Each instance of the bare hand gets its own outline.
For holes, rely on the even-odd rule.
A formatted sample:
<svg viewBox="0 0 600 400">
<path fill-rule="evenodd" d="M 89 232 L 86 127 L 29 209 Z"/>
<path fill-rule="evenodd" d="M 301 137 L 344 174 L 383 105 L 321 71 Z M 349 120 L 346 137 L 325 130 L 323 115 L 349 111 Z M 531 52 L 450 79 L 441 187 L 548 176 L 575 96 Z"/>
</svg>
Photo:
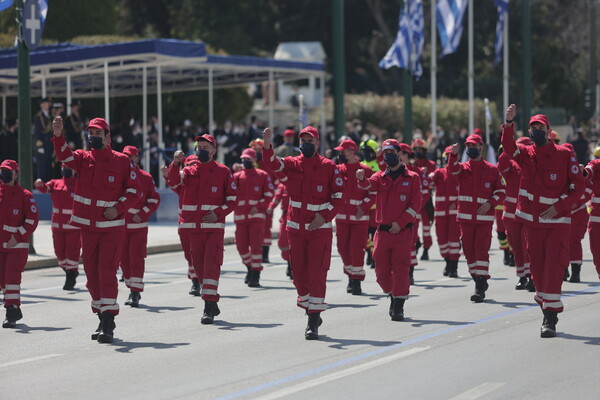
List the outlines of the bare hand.
<svg viewBox="0 0 600 400">
<path fill-rule="evenodd" d="M 167 179 L 168 175 L 168 167 L 164 165 L 162 167 L 161 165 L 160 171 L 165 179 Z"/>
<path fill-rule="evenodd" d="M 249 215 L 253 215 L 259 212 L 258 211 L 258 210 L 256 206 L 253 206 L 249 211 Z"/>
<path fill-rule="evenodd" d="M 263 132 L 264 149 L 269 149 L 271 148 L 271 144 L 272 132 L 269 126 Z"/>
<path fill-rule="evenodd" d="M 209 223 L 213 223 L 217 221 L 219 219 L 214 211 L 210 211 L 210 212 L 203 216 L 202 218 L 202 222 Z"/>
<path fill-rule="evenodd" d="M 491 205 L 489 202 L 485 202 L 478 208 L 477 213 L 479 215 L 485 215 L 491 209 Z"/>
<path fill-rule="evenodd" d="M 400 231 L 400 227 L 397 222 L 393 222 L 389 231 L 389 233 L 394 234 L 398 234 Z"/>
<path fill-rule="evenodd" d="M 177 163 L 181 163 L 185 162 L 186 157 L 182 150 L 177 150 L 174 154 L 174 162 Z"/>
<path fill-rule="evenodd" d="M 452 202 L 452 204 L 451 202 L 448 208 L 450 210 L 456 210 L 457 208 L 457 204 L 456 202 Z"/>
<path fill-rule="evenodd" d="M 15 235 L 11 235 L 11 237 L 9 241 L 7 243 L 7 248 L 12 248 L 17 245 L 18 242 L 14 236 Z"/>
<path fill-rule="evenodd" d="M 356 217 L 359 221 L 364 215 L 364 212 L 362 208 L 359 206 L 357 206 L 357 210 Z"/>
<path fill-rule="evenodd" d="M 309 231 L 313 231 L 319 228 L 325 223 L 325 219 L 324 218 L 320 213 L 316 213 L 314 218 L 312 222 L 309 225 L 307 229 Z"/>
<path fill-rule="evenodd" d="M 34 185 L 37 189 L 41 189 L 45 185 L 43 181 L 41 179 L 37 179 L 34 183 Z"/>
<path fill-rule="evenodd" d="M 363 182 L 365 179 L 365 173 L 364 169 L 358 169 L 356 172 L 356 177 L 359 182 Z"/>
<path fill-rule="evenodd" d="M 63 135 L 63 121 L 61 116 L 57 116 L 53 121 L 53 125 L 54 135 L 55 137 L 59 137 Z"/>
<path fill-rule="evenodd" d="M 269 208 L 266 210 L 266 214 L 268 215 L 272 215 L 273 213 L 273 209 Z"/>
<path fill-rule="evenodd" d="M 114 220 L 118 215 L 118 212 L 116 208 L 114 207 L 109 207 L 105 209 L 103 215 L 106 219 L 110 220 Z"/>
<path fill-rule="evenodd" d="M 242 171 L 244 169 L 242 165 L 243 164 L 235 163 L 232 165 L 232 169 L 234 173 L 237 172 Z"/>
<path fill-rule="evenodd" d="M 132 217 L 132 221 L 135 223 L 140 223 L 141 221 L 141 217 L 137 214 L 136 214 Z"/>
<path fill-rule="evenodd" d="M 458 153 L 458 145 L 456 142 L 452 147 L 451 154 L 453 155 L 457 155 Z"/>
<path fill-rule="evenodd" d="M 558 215 L 558 211 L 557 211 L 555 206 L 553 205 L 541 213 L 540 214 L 540 218 L 545 219 L 551 219 Z"/>
<path fill-rule="evenodd" d="M 379 158 L 383 156 L 383 150 L 381 148 L 377 148 L 376 152 L 374 153 L 376 153 L 376 157 Z"/>
<path fill-rule="evenodd" d="M 516 115 L 516 105 L 514 104 L 512 104 L 507 108 L 506 113 L 506 121 L 513 121 Z"/>
</svg>

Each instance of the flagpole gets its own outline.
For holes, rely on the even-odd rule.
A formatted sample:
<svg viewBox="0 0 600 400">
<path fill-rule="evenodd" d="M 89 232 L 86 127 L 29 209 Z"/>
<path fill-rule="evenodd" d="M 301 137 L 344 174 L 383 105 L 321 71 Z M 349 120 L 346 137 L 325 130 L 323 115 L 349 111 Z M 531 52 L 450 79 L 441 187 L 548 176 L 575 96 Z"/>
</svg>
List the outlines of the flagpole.
<svg viewBox="0 0 600 400">
<path fill-rule="evenodd" d="M 432 0 L 431 5 L 431 77 L 430 87 L 431 95 L 431 123 L 432 135 L 435 135 L 437 131 L 437 114 L 436 110 L 437 94 L 437 84 L 436 80 L 437 70 L 437 58 L 436 54 L 437 50 L 436 47 L 437 43 L 436 38 L 437 33 L 436 30 L 436 12 L 435 1 Z"/>
<path fill-rule="evenodd" d="M 509 105 L 509 46 L 508 42 L 509 32 L 508 26 L 509 20 L 509 14 L 508 10 L 504 15 L 503 36 L 503 108 L 502 112 L 503 114 Z"/>
<path fill-rule="evenodd" d="M 469 134 L 473 133 L 474 127 L 474 72 L 473 49 L 474 44 L 473 37 L 473 0 L 469 0 L 468 3 L 468 106 L 469 110 L 468 119 Z"/>
</svg>

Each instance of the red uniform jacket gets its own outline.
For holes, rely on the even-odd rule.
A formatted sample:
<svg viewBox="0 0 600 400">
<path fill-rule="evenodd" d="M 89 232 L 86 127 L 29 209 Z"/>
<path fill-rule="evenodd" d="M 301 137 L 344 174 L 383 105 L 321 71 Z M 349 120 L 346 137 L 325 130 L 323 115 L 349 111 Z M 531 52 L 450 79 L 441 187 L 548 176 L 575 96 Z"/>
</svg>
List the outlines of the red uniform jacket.
<svg viewBox="0 0 600 400">
<path fill-rule="evenodd" d="M 573 204 L 578 201 L 584 191 L 584 185 L 582 173 L 575 157 L 571 155 L 569 149 L 556 145 L 551 141 L 546 145 L 539 147 L 535 145 L 531 146 L 517 145 L 514 139 L 514 127 L 504 125 L 502 135 L 502 143 L 505 152 L 513 158 L 521 168 L 521 178 L 516 216 L 517 221 L 525 222 L 539 228 L 554 228 L 562 226 L 568 226 L 571 222 L 571 212 Z M 550 219 L 543 219 L 538 215 L 553 205 L 558 212 L 557 217 Z"/>
<path fill-rule="evenodd" d="M 179 228 L 194 231 L 215 232 L 225 230 L 225 217 L 234 210 L 237 196 L 237 186 L 229 168 L 213 160 L 207 163 L 199 163 L 188 166 L 180 170 L 179 165 L 172 163 L 169 168 L 168 175 L 168 186 L 182 185 L 183 190 Z M 202 218 L 210 212 L 214 211 L 218 219 L 213 223 L 202 222 Z"/>
<path fill-rule="evenodd" d="M 29 238 L 36 228 L 39 220 L 37 205 L 31 192 L 21 187 L 17 184 L 10 186 L 0 182 L 0 224 L 3 228 L 0 232 L 0 241 L 2 245 L 0 248 L 0 252 L 14 252 L 21 251 L 28 252 L 29 246 Z M 13 235 L 17 242 L 16 246 L 7 249 L 7 244 Z"/>
<path fill-rule="evenodd" d="M 504 182 L 498 168 L 485 160 L 477 161 L 470 160 L 465 163 L 458 162 L 458 155 L 450 154 L 448 168 L 451 173 L 458 176 L 459 186 L 458 211 L 457 221 L 479 224 L 492 224 L 495 217 L 495 206 L 503 203 L 506 194 Z M 483 215 L 478 215 L 477 211 L 480 206 L 488 201 L 491 206 L 487 213 Z"/>
<path fill-rule="evenodd" d="M 353 164 L 346 163 L 338 165 L 339 170 L 344 180 L 345 184 L 344 195 L 344 204 L 335 218 L 336 222 L 339 221 L 352 224 L 368 224 L 370 217 L 370 210 L 376 199 L 376 191 L 370 191 L 366 192 L 358 187 L 358 182 L 356 178 L 356 171 L 359 169 L 364 169 L 366 178 L 372 177 L 373 173 L 372 169 L 365 165 L 357 162 Z M 359 220 L 356 216 L 357 208 L 362 208 L 363 215 Z"/>
<path fill-rule="evenodd" d="M 234 219 L 235 223 L 248 222 L 264 221 L 266 217 L 266 211 L 273 197 L 275 188 L 270 175 L 265 170 L 254 168 L 249 169 L 245 169 L 234 174 L 234 180 L 238 188 L 237 197 L 237 204 L 234 213 Z M 252 215 L 248 214 L 253 207 L 257 208 L 258 212 Z"/>
<path fill-rule="evenodd" d="M 591 209 L 590 223 L 600 223 L 600 159 L 596 159 L 589 162 L 585 168 L 587 175 L 586 179 L 592 183 L 593 196 L 591 199 Z"/>
<path fill-rule="evenodd" d="M 126 155 L 112 150 L 109 146 L 102 150 L 93 149 L 89 151 L 80 150 L 72 151 L 66 143 L 64 136 L 52 138 L 56 156 L 59 160 L 75 171 L 78 176 L 73 205 L 73 214 L 71 218 L 71 224 L 78 227 L 92 231 L 103 232 L 124 230 L 127 210 L 137 203 L 140 193 L 140 185 L 134 167 Z M 118 216 L 113 220 L 106 219 L 103 214 L 105 209 L 114 206 L 118 212 Z"/>
<path fill-rule="evenodd" d="M 135 172 L 137 173 L 141 188 L 141 196 L 135 205 L 128 209 L 126 221 L 127 223 L 127 229 L 139 229 L 148 227 L 148 221 L 150 217 L 158 208 L 160 204 L 160 196 L 156 188 L 152 175 L 145 171 L 135 166 Z M 137 214 L 141 219 L 141 221 L 136 223 L 131 219 Z"/>
<path fill-rule="evenodd" d="M 451 174 L 447 167 L 435 169 L 429 176 L 429 178 L 435 188 L 435 209 L 434 214 L 436 217 L 457 216 L 458 185 L 458 180 L 456 175 Z M 452 204 L 454 207 L 450 208 Z"/>
<path fill-rule="evenodd" d="M 344 201 L 343 199 L 344 181 L 337 167 L 332 161 L 317 154 L 309 158 L 303 156 L 287 157 L 281 159 L 274 156 L 273 148 L 263 150 L 263 161 L 267 159 L 267 164 L 276 174 L 281 173 L 288 179 L 284 181 L 290 198 L 290 205 L 288 211 L 287 231 L 298 233 L 310 233 L 307 228 L 313 220 L 317 212 L 325 219 L 325 223 L 318 229 L 332 229 L 331 222 L 342 206 Z"/>
<path fill-rule="evenodd" d="M 62 231 L 79 230 L 79 228 L 70 224 L 70 220 L 72 213 L 73 203 L 73 199 L 75 195 L 75 189 L 77 181 L 77 177 L 74 176 L 70 178 L 53 179 L 44 184 L 39 190 L 42 193 L 50 193 L 52 204 L 52 210 L 51 229 L 55 231 Z"/>
<path fill-rule="evenodd" d="M 513 160 L 507 152 L 504 152 L 499 156 L 497 165 L 505 181 L 506 187 L 506 196 L 504 202 L 503 218 L 515 220 L 515 214 L 517 206 L 521 175 L 521 167 Z"/>
<path fill-rule="evenodd" d="M 418 174 L 406 169 L 403 175 L 399 176 L 394 180 L 389 176 L 388 171 L 378 171 L 369 178 L 357 184 L 363 190 L 377 191 L 376 221 L 378 225 L 391 225 L 394 221 L 403 229 L 410 223 L 414 223 L 422 202 L 421 178 Z"/>
<path fill-rule="evenodd" d="M 287 194 L 287 190 L 284 184 L 280 183 L 278 186 L 273 198 L 268 208 L 272 212 L 280 203 L 282 212 L 280 222 L 286 221 L 287 216 L 287 212 L 289 205 L 289 195 Z"/>
</svg>

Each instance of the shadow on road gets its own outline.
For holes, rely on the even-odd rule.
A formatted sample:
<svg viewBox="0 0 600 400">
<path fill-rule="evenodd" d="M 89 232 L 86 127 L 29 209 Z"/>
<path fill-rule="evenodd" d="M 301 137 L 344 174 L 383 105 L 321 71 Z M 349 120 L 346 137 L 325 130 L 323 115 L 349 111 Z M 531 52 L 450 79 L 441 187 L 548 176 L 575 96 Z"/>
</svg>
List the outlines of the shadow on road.
<svg viewBox="0 0 600 400">
<path fill-rule="evenodd" d="M 378 304 L 328 304 L 328 308 L 330 309 L 335 308 L 361 308 L 359 309 L 376 306 Z"/>
<path fill-rule="evenodd" d="M 396 345 L 402 343 L 395 341 L 379 341 L 373 340 L 351 339 L 342 339 L 332 338 L 326 335 L 320 335 L 319 338 L 320 341 L 333 344 L 329 346 L 331 348 L 343 350 L 351 346 L 362 345 L 366 345 L 376 347 L 384 347 Z"/>
<path fill-rule="evenodd" d="M 21 297 L 24 298 L 38 299 L 47 300 L 53 300 L 62 301 L 73 302 L 84 301 L 87 299 L 73 298 L 66 297 L 50 296 L 37 295 L 27 294 L 21 294 Z M 84 290 L 78 290 L 69 292 L 70 293 L 84 292 L 82 291 Z M 23 304 L 27 304 L 26 302 L 22 302 Z"/>
<path fill-rule="evenodd" d="M 367 295 L 369 300 L 379 300 L 390 297 L 388 296 L 390 295 L 385 294 L 369 294 Z"/>
<path fill-rule="evenodd" d="M 248 298 L 248 296 L 244 296 L 228 295 L 220 295 L 220 298 L 223 299 L 244 299 Z"/>
<path fill-rule="evenodd" d="M 218 326 L 220 330 L 237 330 L 241 328 L 259 328 L 257 329 L 273 328 L 284 325 L 280 323 L 271 324 L 249 323 L 237 323 L 220 320 L 214 321 L 214 325 Z"/>
<path fill-rule="evenodd" d="M 140 304 L 139 308 L 152 313 L 162 313 L 166 311 L 182 311 L 192 309 L 195 307 L 186 307 L 164 306 L 151 306 Z"/>
<path fill-rule="evenodd" d="M 432 320 L 414 319 L 406 317 L 403 321 L 410 323 L 414 327 L 422 327 L 428 325 L 443 325 L 456 326 L 469 325 L 473 322 L 456 321 L 440 320 Z"/>
<path fill-rule="evenodd" d="M 137 349 L 149 348 L 158 350 L 163 349 L 169 349 L 190 345 L 190 343 L 172 343 L 150 342 L 126 342 L 119 339 L 115 339 L 111 346 L 115 347 L 115 351 L 123 353 L 130 353 L 132 350 Z"/>
<path fill-rule="evenodd" d="M 16 333 L 27 334 L 31 333 L 33 331 L 42 331 L 47 332 L 62 331 L 70 329 L 73 329 L 70 327 L 31 327 L 25 324 L 17 324 L 17 326 L 15 330 Z"/>
<path fill-rule="evenodd" d="M 413 286 L 417 287 L 421 287 L 428 290 L 432 290 L 438 288 L 462 288 L 467 286 L 465 285 L 453 285 L 433 284 L 421 284 L 417 283 Z"/>
<path fill-rule="evenodd" d="M 514 308 L 514 309 L 526 307 L 530 307 L 535 305 L 536 304 L 532 302 L 526 303 L 528 302 L 504 302 L 498 301 L 491 299 L 487 299 L 487 297 L 484 301 L 484 303 L 489 304 L 500 305 L 507 308 Z"/>
<path fill-rule="evenodd" d="M 295 287 L 291 286 L 262 286 L 258 288 L 253 288 L 260 291 L 261 290 L 296 290 Z"/>
<path fill-rule="evenodd" d="M 584 341 L 584 344 L 596 345 L 600 345 L 600 337 L 596 337 L 582 336 L 563 333 L 559 333 L 557 337 L 572 340 L 577 340 Z"/>
</svg>

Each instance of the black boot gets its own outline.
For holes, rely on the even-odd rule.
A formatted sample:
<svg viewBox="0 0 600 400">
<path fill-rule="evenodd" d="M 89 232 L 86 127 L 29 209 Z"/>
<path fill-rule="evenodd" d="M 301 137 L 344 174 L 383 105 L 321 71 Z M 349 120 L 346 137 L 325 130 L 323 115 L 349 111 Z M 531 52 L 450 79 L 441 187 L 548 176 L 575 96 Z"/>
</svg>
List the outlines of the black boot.
<svg viewBox="0 0 600 400">
<path fill-rule="evenodd" d="M 420 239 L 418 239 L 418 240 L 415 247 L 416 247 L 416 252 L 418 253 L 419 250 L 422 245 L 422 242 L 421 244 Z"/>
<path fill-rule="evenodd" d="M 414 285 L 415 281 L 414 280 L 414 266 L 410 266 L 409 274 L 410 284 L 410 285 Z"/>
<path fill-rule="evenodd" d="M 544 318 L 543 323 L 541 328 L 541 332 L 540 336 L 543 338 L 551 338 L 557 336 L 556 331 L 556 325 L 558 321 L 558 313 L 555 311 L 544 310 Z"/>
<path fill-rule="evenodd" d="M 288 259 L 287 263 L 287 267 L 286 274 L 289 278 L 293 280 L 293 275 L 290 261 Z"/>
<path fill-rule="evenodd" d="M 247 284 L 249 283 L 250 279 L 250 273 L 251 269 L 250 265 L 245 265 L 246 269 L 247 269 L 247 273 L 245 277 L 244 283 Z"/>
<path fill-rule="evenodd" d="M 513 267 L 515 267 L 516 263 L 515 265 L 514 255 L 511 250 L 511 252 L 509 254 L 509 259 L 508 266 Z"/>
<path fill-rule="evenodd" d="M 348 283 L 346 289 L 347 293 L 352 293 L 352 291 L 353 279 L 349 277 Z"/>
<path fill-rule="evenodd" d="M 114 315 L 106 312 L 102 313 L 101 320 L 101 326 L 100 324 L 101 329 L 98 336 L 97 341 L 100 343 L 113 343 L 114 330 L 116 326 L 114 320 Z"/>
<path fill-rule="evenodd" d="M 308 323 L 305 332 L 305 340 L 319 340 L 318 331 L 318 327 L 322 324 L 322 320 L 319 313 L 312 313 L 308 315 Z"/>
<path fill-rule="evenodd" d="M 15 305 L 11 305 L 7 307 L 6 308 L 6 316 L 4 321 L 2 325 L 3 328 L 15 328 L 16 326 L 16 322 L 21 319 L 22 319 L 23 316 L 19 306 Z"/>
<path fill-rule="evenodd" d="M 201 323 L 204 324 L 213 324 L 214 320 L 214 317 L 219 315 L 220 311 L 218 307 L 217 302 L 211 301 L 205 301 L 204 313 L 201 319 Z"/>
<path fill-rule="evenodd" d="M 567 282 L 570 276 L 568 266 L 565 269 L 564 274 L 563 281 Z"/>
<path fill-rule="evenodd" d="M 65 283 L 63 287 L 63 290 L 74 290 L 74 289 L 76 282 L 76 278 L 79 274 L 78 270 L 72 269 L 70 269 L 65 271 L 66 275 Z"/>
<path fill-rule="evenodd" d="M 572 271 L 571 276 L 569 282 L 574 283 L 580 283 L 581 281 L 580 276 L 581 268 L 581 264 L 572 263 L 571 266 Z"/>
<path fill-rule="evenodd" d="M 351 279 L 351 289 L 350 293 L 353 295 L 360 295 L 362 294 L 361 281 L 357 279 Z"/>
<path fill-rule="evenodd" d="M 536 292 L 536 289 L 533 281 L 531 277 L 529 277 L 528 280 L 527 284 L 527 288 L 528 292 Z"/>
<path fill-rule="evenodd" d="M 394 308 L 394 298 L 390 293 L 389 295 L 390 301 L 389 312 L 389 316 L 391 317 L 393 316 Z"/>
<path fill-rule="evenodd" d="M 451 262 L 448 258 L 444 258 L 444 259 L 446 263 L 443 272 L 443 276 L 449 276 L 450 270 L 450 262 Z"/>
<path fill-rule="evenodd" d="M 269 252 L 270 246 L 262 246 L 262 262 L 265 263 L 270 263 L 269 258 Z"/>
<path fill-rule="evenodd" d="M 92 332 L 91 338 L 92 340 L 97 341 L 99 335 L 101 331 L 102 323 L 102 317 L 100 313 L 97 313 L 97 314 L 99 321 L 100 321 L 96 330 L 93 334 Z"/>
<path fill-rule="evenodd" d="M 510 264 L 510 257 L 511 253 L 509 249 L 503 249 L 504 253 L 504 255 L 503 262 L 505 266 L 509 266 Z"/>
<path fill-rule="evenodd" d="M 449 260 L 450 266 L 449 270 L 449 274 L 448 276 L 452 278 L 458 278 L 457 267 L 458 269 L 458 260 Z"/>
<path fill-rule="evenodd" d="M 429 260 L 428 251 L 429 249 L 428 248 L 424 248 L 422 255 L 420 259 L 421 260 Z"/>
<path fill-rule="evenodd" d="M 128 299 L 125 303 L 125 305 L 128 305 L 132 307 L 137 308 L 139 307 L 139 300 L 141 299 L 141 295 L 140 292 L 134 291 L 132 290 L 129 295 Z"/>
<path fill-rule="evenodd" d="M 487 282 L 487 278 L 486 278 L 482 276 L 478 276 L 474 278 L 475 282 L 475 291 L 473 295 L 471 296 L 470 300 L 476 303 L 482 303 L 485 298 L 485 293 L 489 286 Z"/>
<path fill-rule="evenodd" d="M 197 278 L 193 278 L 192 281 L 192 285 L 190 289 L 189 294 L 195 296 L 199 296 L 201 295 L 200 290 L 200 286 L 199 281 Z"/>
<path fill-rule="evenodd" d="M 372 253 L 368 248 L 366 251 L 366 265 L 373 267 L 373 260 Z"/>
<path fill-rule="evenodd" d="M 528 282 L 528 278 L 526 277 L 520 277 L 518 282 L 515 288 L 517 290 L 526 290 L 527 288 Z"/>
<path fill-rule="evenodd" d="M 260 278 L 260 271 L 256 270 L 250 270 L 250 273 L 248 282 L 248 286 L 251 287 L 255 288 L 257 287 L 261 287 L 259 282 Z"/>
<path fill-rule="evenodd" d="M 391 317 L 392 321 L 403 321 L 404 319 L 404 311 L 403 307 L 406 299 L 396 298 L 394 300 L 392 315 Z"/>
</svg>

